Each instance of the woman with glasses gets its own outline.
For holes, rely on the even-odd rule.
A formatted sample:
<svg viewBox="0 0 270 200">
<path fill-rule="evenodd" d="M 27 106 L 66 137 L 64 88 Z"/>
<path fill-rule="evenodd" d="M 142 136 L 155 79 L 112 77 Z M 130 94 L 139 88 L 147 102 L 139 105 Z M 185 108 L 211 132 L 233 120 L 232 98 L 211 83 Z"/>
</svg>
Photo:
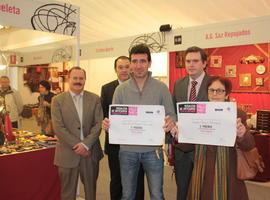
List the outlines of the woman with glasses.
<svg viewBox="0 0 270 200">
<path fill-rule="evenodd" d="M 248 196 L 245 184 L 242 180 L 237 179 L 236 167 L 236 144 L 243 151 L 251 150 L 255 145 L 253 136 L 249 132 L 246 127 L 246 114 L 242 111 L 238 110 L 237 127 L 237 135 L 235 147 L 230 147 L 207 145 L 193 145 L 183 144 L 183 150 L 190 150 L 195 147 L 194 161 L 194 165 L 187 199 L 198 200 L 248 200 Z M 229 101 L 229 95 L 232 89 L 232 84 L 228 79 L 216 76 L 210 78 L 207 85 L 208 101 L 221 102 Z"/>
</svg>

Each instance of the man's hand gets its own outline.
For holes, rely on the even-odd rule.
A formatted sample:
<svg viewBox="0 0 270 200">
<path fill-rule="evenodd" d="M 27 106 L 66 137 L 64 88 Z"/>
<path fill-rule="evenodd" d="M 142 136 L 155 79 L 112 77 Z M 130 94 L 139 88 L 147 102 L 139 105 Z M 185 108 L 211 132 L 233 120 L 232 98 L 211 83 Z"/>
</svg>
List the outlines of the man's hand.
<svg viewBox="0 0 270 200">
<path fill-rule="evenodd" d="M 108 118 L 104 118 L 104 120 L 102 122 L 102 127 L 105 131 L 109 131 L 108 130 L 110 126 L 110 120 Z"/>
<path fill-rule="evenodd" d="M 166 116 L 164 122 L 165 120 L 165 123 L 163 127 L 164 131 L 166 132 L 170 132 L 176 125 L 172 117 L 168 116 Z"/>
<path fill-rule="evenodd" d="M 75 152 L 77 154 L 81 156 L 86 157 L 90 155 L 90 151 L 87 150 L 83 145 L 84 144 L 79 143 L 77 144 L 73 147 L 73 149 Z"/>
<path fill-rule="evenodd" d="M 178 127 L 176 124 L 175 127 L 172 128 L 170 132 L 170 134 L 174 137 L 177 142 L 178 140 L 178 136 L 179 132 Z"/>
</svg>

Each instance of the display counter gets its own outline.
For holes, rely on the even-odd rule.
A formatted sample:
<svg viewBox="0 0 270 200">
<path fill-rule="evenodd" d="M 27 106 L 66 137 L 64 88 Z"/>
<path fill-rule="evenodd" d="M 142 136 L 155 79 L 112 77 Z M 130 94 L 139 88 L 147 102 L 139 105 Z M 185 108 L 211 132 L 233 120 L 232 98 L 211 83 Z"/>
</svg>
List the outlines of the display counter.
<svg viewBox="0 0 270 200">
<path fill-rule="evenodd" d="M 5 155 L 1 155 L 0 158 L 0 198 L 2 200 L 60 200 L 60 181 L 58 175 L 57 168 L 53 165 L 53 161 L 55 148 L 44 148 L 27 152 Z"/>
</svg>

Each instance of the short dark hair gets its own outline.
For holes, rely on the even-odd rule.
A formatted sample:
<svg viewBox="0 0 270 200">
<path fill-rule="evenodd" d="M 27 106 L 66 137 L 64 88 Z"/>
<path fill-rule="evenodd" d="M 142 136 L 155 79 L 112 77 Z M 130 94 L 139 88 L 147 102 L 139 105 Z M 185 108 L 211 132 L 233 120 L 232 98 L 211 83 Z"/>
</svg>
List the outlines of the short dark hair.
<svg viewBox="0 0 270 200">
<path fill-rule="evenodd" d="M 49 82 L 45 80 L 41 80 L 39 83 L 39 85 L 41 85 L 45 88 L 46 88 L 47 91 L 50 91 L 51 87 L 50 83 Z"/>
<path fill-rule="evenodd" d="M 190 53 L 194 53 L 199 52 L 201 56 L 201 58 L 203 62 L 207 62 L 207 55 L 205 51 L 201 48 L 196 46 L 191 46 L 193 47 L 188 47 L 190 48 L 186 49 L 185 54 L 185 58 L 187 54 Z"/>
<path fill-rule="evenodd" d="M 218 76 L 211 76 L 208 81 L 207 84 L 207 91 L 208 89 L 213 82 L 218 81 L 225 87 L 225 91 L 226 95 L 229 95 L 231 93 L 232 89 L 232 84 L 230 80 L 224 77 Z"/>
<path fill-rule="evenodd" d="M 151 59 L 151 55 L 150 50 L 148 46 L 144 44 L 140 44 L 133 46 L 130 51 L 129 53 L 129 57 L 131 61 L 131 55 L 134 54 L 147 54 L 148 60 L 150 63 Z"/>
<path fill-rule="evenodd" d="M 78 66 L 76 66 L 72 67 L 71 69 L 69 69 L 68 73 L 68 77 L 70 77 L 70 75 L 73 70 L 80 70 L 84 72 L 85 78 L 86 80 L 86 71 L 82 68 Z"/>
<path fill-rule="evenodd" d="M 125 56 L 120 56 L 116 58 L 114 62 L 114 68 L 116 71 L 117 61 L 120 59 L 129 60 L 130 61 L 129 57 Z"/>
</svg>

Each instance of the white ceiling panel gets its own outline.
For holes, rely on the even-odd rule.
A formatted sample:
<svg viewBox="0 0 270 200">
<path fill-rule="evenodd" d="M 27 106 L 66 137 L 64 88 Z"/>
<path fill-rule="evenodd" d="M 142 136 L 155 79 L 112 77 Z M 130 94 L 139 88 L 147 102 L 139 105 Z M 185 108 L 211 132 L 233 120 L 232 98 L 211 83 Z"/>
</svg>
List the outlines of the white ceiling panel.
<svg viewBox="0 0 270 200">
<path fill-rule="evenodd" d="M 186 0 L 62 0 L 63 2 L 67 2 L 79 6 L 81 11 L 81 42 L 84 43 L 100 41 L 145 33 L 154 32 L 159 30 L 160 25 L 165 24 L 171 24 L 173 29 L 182 27 L 183 28 L 194 26 L 241 19 L 269 15 L 270 13 L 270 0 Z"/>
<path fill-rule="evenodd" d="M 73 4 L 80 7 L 80 40 L 82 44 L 130 36 L 158 31 L 161 24 L 171 24 L 173 29 L 179 28 L 183 28 L 201 25 L 249 18 L 270 15 L 270 0 L 180 0 L 60 0 L 60 1 Z M 46 36 L 46 33 L 32 32 L 25 30 L 12 29 L 6 32 L 0 30 L 0 50 L 10 50 L 14 49 L 23 52 L 25 48 L 29 49 L 35 47 L 38 49 L 40 44 L 46 44 L 47 37 L 47 45 L 42 48 L 50 48 L 50 44 L 60 40 L 54 47 L 71 44 L 69 38 L 60 35 Z"/>
</svg>

